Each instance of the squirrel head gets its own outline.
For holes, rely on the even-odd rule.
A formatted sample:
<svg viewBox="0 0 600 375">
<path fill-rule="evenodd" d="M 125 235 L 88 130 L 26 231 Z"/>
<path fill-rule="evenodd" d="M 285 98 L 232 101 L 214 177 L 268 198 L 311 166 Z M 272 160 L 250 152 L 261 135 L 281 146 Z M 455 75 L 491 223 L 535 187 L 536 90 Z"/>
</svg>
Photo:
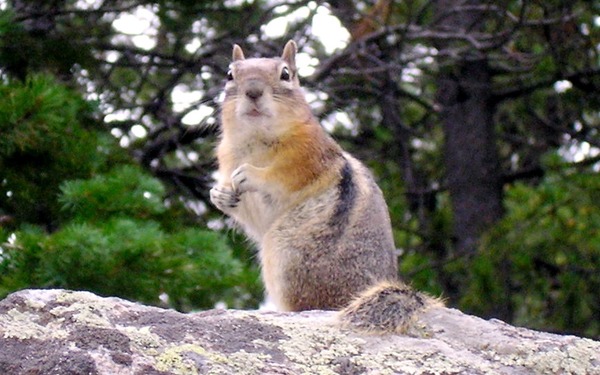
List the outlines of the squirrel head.
<svg viewBox="0 0 600 375">
<path fill-rule="evenodd" d="M 280 64 L 279 63 L 276 70 L 279 74 L 279 80 L 291 82 L 292 81 L 299 86 L 299 84 L 295 59 L 297 50 L 297 45 L 293 40 L 289 40 L 285 46 L 282 54 L 279 59 L 275 58 L 269 59 L 262 58 L 254 59 L 248 59 L 249 61 L 258 60 L 257 62 L 262 63 L 268 60 L 272 60 L 276 61 L 279 60 Z M 236 62 L 241 62 L 246 60 L 243 50 L 239 45 L 235 44 L 234 43 L 232 55 L 232 63 L 227 74 L 228 81 L 234 81 L 237 75 L 235 72 L 235 67 L 243 64 L 236 64 Z"/>
<path fill-rule="evenodd" d="M 293 123 L 304 120 L 310 116 L 310 110 L 300 87 L 295 59 L 297 50 L 296 42 L 290 40 L 285 46 L 281 57 L 269 58 L 246 58 L 242 49 L 238 44 L 234 45 L 232 53 L 232 61 L 229 67 L 222 111 L 223 126 L 241 126 L 245 128 L 251 127 L 254 132 L 262 129 L 266 132 L 272 132 L 285 131 L 281 124 Z"/>
</svg>

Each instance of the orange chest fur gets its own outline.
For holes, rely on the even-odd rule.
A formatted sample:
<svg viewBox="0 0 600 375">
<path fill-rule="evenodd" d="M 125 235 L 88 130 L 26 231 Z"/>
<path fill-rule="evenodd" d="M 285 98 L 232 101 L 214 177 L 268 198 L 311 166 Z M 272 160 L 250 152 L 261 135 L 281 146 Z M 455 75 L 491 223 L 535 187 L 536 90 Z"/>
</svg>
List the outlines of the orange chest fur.
<svg viewBox="0 0 600 375">
<path fill-rule="evenodd" d="M 320 128 L 318 124 L 306 123 L 290 123 L 287 131 L 283 136 L 268 141 L 262 140 L 258 137 L 252 142 L 244 142 L 244 144 L 236 144 L 229 137 L 225 136 L 218 148 L 219 170 L 222 175 L 223 182 L 228 181 L 229 176 L 236 168 L 245 163 L 264 169 L 264 182 L 277 184 L 289 192 L 295 192 L 301 190 L 311 184 L 336 170 L 336 161 L 341 155 L 341 150 Z"/>
</svg>

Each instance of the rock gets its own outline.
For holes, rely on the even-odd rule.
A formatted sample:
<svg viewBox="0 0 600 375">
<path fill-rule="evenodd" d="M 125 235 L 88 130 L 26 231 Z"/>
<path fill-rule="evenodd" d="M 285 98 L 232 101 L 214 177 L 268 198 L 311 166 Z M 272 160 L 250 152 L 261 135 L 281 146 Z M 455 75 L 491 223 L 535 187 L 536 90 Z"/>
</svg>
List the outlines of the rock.
<svg viewBox="0 0 600 375">
<path fill-rule="evenodd" d="M 13 294 L 0 302 L 0 374 L 58 374 L 157 375 L 180 374 L 600 374 L 600 342 L 569 336 L 563 336 L 514 327 L 496 320 L 487 321 L 447 308 L 431 309 L 423 315 L 421 322 L 429 334 L 422 338 L 399 335 L 365 336 L 336 327 L 334 312 L 273 313 L 253 311 L 217 310 L 188 314 L 146 306 L 114 298 L 102 298 L 90 293 L 59 290 L 25 290 Z"/>
</svg>

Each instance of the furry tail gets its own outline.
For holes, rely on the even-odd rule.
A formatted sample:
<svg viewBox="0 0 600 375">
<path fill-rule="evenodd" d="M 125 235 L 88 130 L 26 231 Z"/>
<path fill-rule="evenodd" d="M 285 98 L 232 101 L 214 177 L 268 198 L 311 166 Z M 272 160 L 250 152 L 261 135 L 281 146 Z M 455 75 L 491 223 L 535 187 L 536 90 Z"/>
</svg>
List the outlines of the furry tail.
<svg viewBox="0 0 600 375">
<path fill-rule="evenodd" d="M 419 314 L 430 307 L 442 305 L 439 301 L 415 290 L 400 282 L 382 282 L 361 293 L 358 297 L 339 313 L 338 319 L 343 327 L 350 328 L 367 333 L 410 333 L 415 330 L 420 331 L 416 326 Z"/>
</svg>

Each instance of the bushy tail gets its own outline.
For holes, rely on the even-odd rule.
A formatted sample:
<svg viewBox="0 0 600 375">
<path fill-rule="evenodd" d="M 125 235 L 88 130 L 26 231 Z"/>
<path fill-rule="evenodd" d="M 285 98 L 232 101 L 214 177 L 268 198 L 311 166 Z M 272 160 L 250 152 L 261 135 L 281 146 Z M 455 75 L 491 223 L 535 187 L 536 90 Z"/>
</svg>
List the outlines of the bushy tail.
<svg viewBox="0 0 600 375">
<path fill-rule="evenodd" d="M 407 285 L 400 282 L 382 282 L 363 292 L 339 313 L 339 320 L 342 326 L 367 333 L 411 333 L 416 327 L 418 315 L 429 307 L 442 306 L 439 301 L 415 290 Z"/>
</svg>

